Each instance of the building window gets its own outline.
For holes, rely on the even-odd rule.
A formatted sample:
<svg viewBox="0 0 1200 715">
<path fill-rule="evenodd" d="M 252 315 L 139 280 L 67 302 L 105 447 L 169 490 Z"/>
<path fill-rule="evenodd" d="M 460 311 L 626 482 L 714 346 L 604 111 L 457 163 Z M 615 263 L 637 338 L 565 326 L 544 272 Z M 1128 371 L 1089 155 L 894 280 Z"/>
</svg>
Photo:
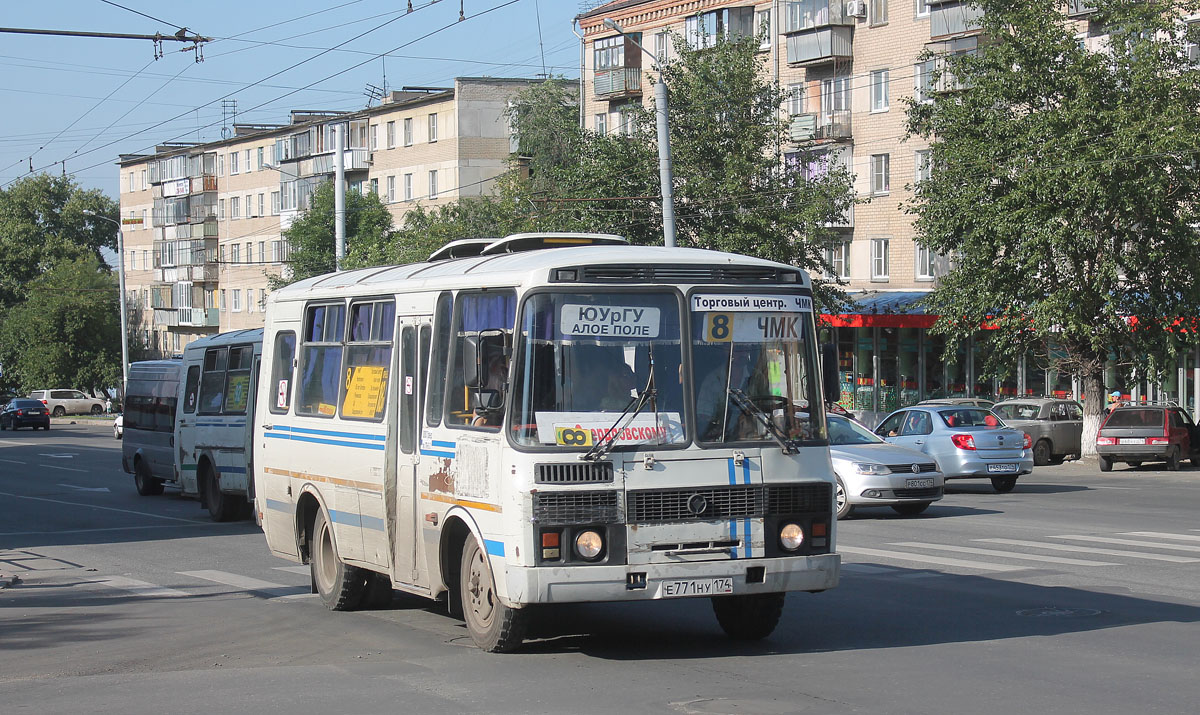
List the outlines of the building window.
<svg viewBox="0 0 1200 715">
<path fill-rule="evenodd" d="M 624 60 L 625 38 L 619 35 L 596 40 L 593 44 L 594 70 L 599 71 L 624 67 Z"/>
<path fill-rule="evenodd" d="M 930 0 L 915 0 L 915 13 L 916 17 L 928 17 L 930 13 Z"/>
<path fill-rule="evenodd" d="M 147 187 L 147 170 L 141 170 L 140 175 L 140 189 L 144 191 Z"/>
<path fill-rule="evenodd" d="M 413 200 L 413 174 L 409 173 L 404 175 L 403 184 L 404 200 L 409 201 Z"/>
<path fill-rule="evenodd" d="M 844 239 L 826 250 L 826 259 L 832 270 L 833 276 L 840 278 L 849 278 L 849 260 L 850 242 Z"/>
<path fill-rule="evenodd" d="M 870 157 L 870 181 L 871 193 L 874 195 L 884 195 L 890 193 L 890 154 L 877 154 Z"/>
<path fill-rule="evenodd" d="M 223 244 L 219 246 L 219 262 L 222 264 L 226 263 L 226 246 Z"/>
<path fill-rule="evenodd" d="M 916 258 L 915 279 L 928 281 L 934 278 L 934 272 L 936 255 L 932 250 L 925 246 L 917 245 L 916 250 Z"/>
<path fill-rule="evenodd" d="M 219 178 L 224 175 L 224 155 L 217 155 L 217 174 Z"/>
<path fill-rule="evenodd" d="M 914 180 L 919 183 L 930 178 L 932 173 L 932 163 L 931 150 L 919 150 L 914 152 Z"/>
<path fill-rule="evenodd" d="M 232 197 L 230 207 L 231 205 L 231 218 L 236 219 L 240 218 L 240 197 Z"/>
<path fill-rule="evenodd" d="M 225 199 L 218 199 L 218 216 L 219 220 L 223 220 L 226 218 L 225 207 Z"/>
<path fill-rule="evenodd" d="M 883 112 L 889 110 L 889 70 L 884 70 L 871 71 L 871 112 Z"/>
<path fill-rule="evenodd" d="M 230 153 L 230 174 L 235 175 L 239 173 L 239 153 L 235 151 Z"/>
<path fill-rule="evenodd" d="M 378 124 L 371 124 L 369 128 L 369 149 L 373 151 L 378 148 Z"/>
<path fill-rule="evenodd" d="M 280 213 L 281 201 L 281 195 L 280 191 L 271 191 L 271 209 L 272 215 L 277 215 Z"/>
<path fill-rule="evenodd" d="M 259 193 L 258 196 L 257 211 L 256 215 L 261 216 L 265 215 L 265 193 Z"/>
<path fill-rule="evenodd" d="M 404 146 L 413 146 L 413 122 L 412 118 L 405 118 L 403 121 L 403 136 Z"/>
<path fill-rule="evenodd" d="M 379 196 L 379 183 L 378 178 L 372 178 L 370 181 L 370 186 L 369 190 L 372 195 Z"/>
<path fill-rule="evenodd" d="M 234 264 L 240 263 L 241 255 L 241 250 L 240 244 L 232 244 L 230 247 L 230 262 Z"/>
<path fill-rule="evenodd" d="M 603 135 L 607 134 L 607 113 L 599 113 L 594 116 L 594 128 L 597 134 Z"/>
<path fill-rule="evenodd" d="M 760 38 L 760 49 L 766 50 L 770 48 L 773 40 L 772 36 L 771 19 L 771 9 L 756 11 L 754 17 L 754 31 Z"/>
<path fill-rule="evenodd" d="M 386 124 L 385 139 L 386 137 L 386 146 L 389 150 L 395 147 L 395 121 L 388 121 Z"/>
<path fill-rule="evenodd" d="M 669 54 L 669 33 L 665 31 L 655 33 L 654 40 L 654 54 L 659 64 L 666 64 Z"/>
<path fill-rule="evenodd" d="M 226 293 L 227 293 L 226 289 L 220 289 L 220 310 L 223 311 L 227 310 Z"/>
<path fill-rule="evenodd" d="M 386 184 L 387 188 L 386 201 L 389 203 L 395 202 L 395 176 L 393 175 L 387 177 Z"/>
<path fill-rule="evenodd" d="M 232 289 L 231 293 L 232 301 L 232 312 L 241 312 L 241 289 Z"/>
<path fill-rule="evenodd" d="M 429 173 L 429 178 L 428 197 L 431 199 L 436 199 L 438 195 L 438 170 L 431 170 Z"/>
<path fill-rule="evenodd" d="M 266 252 L 265 248 L 266 244 L 265 241 L 258 241 L 258 257 L 259 263 L 264 263 L 266 260 Z"/>
<path fill-rule="evenodd" d="M 841 76 L 822 80 L 820 102 L 820 111 L 822 115 L 822 123 L 829 123 L 831 112 L 847 111 L 851 110 L 851 80 L 849 76 Z"/>
<path fill-rule="evenodd" d="M 256 306 L 254 299 L 254 289 L 248 288 L 246 291 L 246 304 L 248 312 L 255 312 Z"/>
<path fill-rule="evenodd" d="M 246 254 L 245 258 L 247 263 L 253 263 L 253 245 L 250 241 L 245 243 Z"/>
<path fill-rule="evenodd" d="M 928 103 L 932 102 L 932 80 L 935 63 L 933 59 L 914 64 L 914 100 L 919 103 Z"/>
<path fill-rule="evenodd" d="M 129 263 L 130 265 L 130 269 L 134 270 L 138 270 L 137 259 L 137 254 L 136 250 L 131 250 Z"/>
<path fill-rule="evenodd" d="M 877 238 L 871 240 L 871 280 L 887 280 L 889 276 L 889 239 L 885 238 Z"/>
<path fill-rule="evenodd" d="M 804 82 L 788 85 L 786 102 L 788 114 L 794 116 L 804 113 L 805 86 Z"/>
<path fill-rule="evenodd" d="M 888 4 L 887 0 L 870 0 L 869 11 L 869 23 L 872 25 L 878 25 L 888 23 Z"/>
<path fill-rule="evenodd" d="M 428 115 L 428 124 L 429 142 L 433 143 L 438 141 L 438 116 L 435 112 Z"/>
</svg>

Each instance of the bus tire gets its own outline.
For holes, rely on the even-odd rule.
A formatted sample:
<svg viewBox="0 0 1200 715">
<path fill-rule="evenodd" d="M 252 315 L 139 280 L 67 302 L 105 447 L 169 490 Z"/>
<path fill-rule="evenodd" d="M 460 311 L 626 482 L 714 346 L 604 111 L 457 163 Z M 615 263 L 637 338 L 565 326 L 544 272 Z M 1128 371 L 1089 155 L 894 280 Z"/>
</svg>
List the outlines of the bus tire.
<svg viewBox="0 0 1200 715">
<path fill-rule="evenodd" d="M 465 623 L 473 642 L 481 649 L 487 652 L 510 652 L 522 643 L 528 619 L 527 609 L 512 608 L 502 603 L 496 594 L 494 580 L 486 552 L 474 538 L 468 538 L 462 553 L 460 572 L 460 592 Z"/>
<path fill-rule="evenodd" d="M 236 519 L 241 513 L 241 499 L 234 495 L 225 494 L 221 491 L 219 481 L 213 471 L 211 465 L 206 465 L 201 480 L 203 501 L 213 521 L 220 522 L 226 522 Z"/>
<path fill-rule="evenodd" d="M 374 572 L 366 571 L 364 591 L 361 604 L 364 609 L 381 609 L 390 606 L 394 593 L 391 580 L 388 575 Z"/>
<path fill-rule="evenodd" d="M 331 525 L 322 509 L 317 511 L 312 532 L 312 542 L 310 546 L 310 567 L 312 581 L 327 608 L 334 611 L 346 611 L 355 609 L 362 600 L 366 584 L 366 579 L 362 570 L 344 563 L 338 557 L 334 546 Z"/>
<path fill-rule="evenodd" d="M 757 640 L 765 638 L 773 632 L 781 618 L 786 596 L 786 592 L 725 596 L 718 596 L 711 599 L 714 612 L 720 626 L 729 637 L 738 640 Z"/>
<path fill-rule="evenodd" d="M 163 481 L 151 475 L 149 468 L 144 460 L 139 459 L 135 461 L 134 475 L 135 483 L 138 494 L 142 496 L 150 496 L 161 495 L 164 490 Z"/>
</svg>

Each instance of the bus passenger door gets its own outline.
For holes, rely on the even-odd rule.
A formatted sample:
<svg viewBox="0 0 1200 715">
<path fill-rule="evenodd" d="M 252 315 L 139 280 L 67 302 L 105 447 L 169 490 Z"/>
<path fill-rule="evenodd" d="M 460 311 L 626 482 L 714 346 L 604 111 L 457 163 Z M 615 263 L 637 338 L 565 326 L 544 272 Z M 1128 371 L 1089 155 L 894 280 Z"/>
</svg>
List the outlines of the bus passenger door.
<svg viewBox="0 0 1200 715">
<path fill-rule="evenodd" d="M 424 367 L 427 362 L 430 318 L 426 317 L 400 317 L 397 399 L 393 403 L 395 410 L 391 418 L 397 426 L 396 478 L 394 496 L 389 501 L 394 504 L 396 519 L 393 548 L 393 570 L 396 580 L 416 585 L 424 585 L 428 582 L 420 574 L 416 564 L 424 562 L 416 558 L 417 542 L 420 531 L 416 514 L 417 498 L 417 470 L 420 459 L 419 444 Z M 421 330 L 425 331 L 424 352 L 426 359 L 422 360 Z"/>
</svg>

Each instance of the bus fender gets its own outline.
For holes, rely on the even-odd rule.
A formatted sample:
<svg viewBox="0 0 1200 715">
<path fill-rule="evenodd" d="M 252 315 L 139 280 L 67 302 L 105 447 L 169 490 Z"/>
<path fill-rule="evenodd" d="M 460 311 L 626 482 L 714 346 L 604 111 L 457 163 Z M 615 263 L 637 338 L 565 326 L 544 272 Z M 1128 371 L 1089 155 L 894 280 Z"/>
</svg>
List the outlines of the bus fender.
<svg viewBox="0 0 1200 715">
<path fill-rule="evenodd" d="M 451 525 L 457 522 L 465 526 L 469 536 L 482 546 L 485 542 L 482 532 L 472 514 L 462 506 L 454 505 L 445 514 L 442 525 L 437 568 L 434 572 L 441 575 L 442 588 L 450 593 L 450 598 L 458 598 L 459 569 L 461 558 L 461 545 L 457 538 L 462 534 Z M 497 568 L 493 566 L 492 570 L 495 583 L 496 594 L 505 605 L 509 604 L 503 567 Z M 435 593 L 440 589 L 434 587 Z"/>
<path fill-rule="evenodd" d="M 297 552 L 301 557 L 302 563 L 309 563 L 310 559 L 309 548 L 309 542 L 312 536 L 309 532 L 309 528 L 314 521 L 317 511 L 324 512 L 326 519 L 331 519 L 329 510 L 319 489 L 309 481 L 300 486 L 295 499 L 294 522 L 294 531 L 297 548 Z M 330 537 L 333 543 L 335 555 L 337 552 L 337 535 L 335 529 L 330 529 Z"/>
</svg>

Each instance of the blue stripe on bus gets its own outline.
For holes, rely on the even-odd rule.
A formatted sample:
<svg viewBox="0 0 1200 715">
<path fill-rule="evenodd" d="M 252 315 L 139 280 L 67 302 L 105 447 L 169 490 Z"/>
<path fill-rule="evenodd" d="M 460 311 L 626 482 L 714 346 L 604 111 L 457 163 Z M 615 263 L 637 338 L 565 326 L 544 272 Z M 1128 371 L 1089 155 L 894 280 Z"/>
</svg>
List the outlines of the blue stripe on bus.
<svg viewBox="0 0 1200 715">
<path fill-rule="evenodd" d="M 243 466 L 218 466 L 217 471 L 223 474 L 227 473 L 236 474 L 245 474 L 247 469 Z"/>
<path fill-rule="evenodd" d="M 729 485 L 736 485 L 736 475 L 735 466 L 733 458 L 727 458 L 728 477 Z"/>
<path fill-rule="evenodd" d="M 449 459 L 455 459 L 455 453 L 451 452 L 446 452 L 434 450 L 420 449 L 420 455 L 438 457 Z"/>
<path fill-rule="evenodd" d="M 330 517 L 333 522 L 350 526 L 380 531 L 384 531 L 384 521 L 378 518 L 344 511 L 330 510 Z"/>
<path fill-rule="evenodd" d="M 433 440 L 429 443 L 433 446 L 454 449 L 456 448 L 456 443 L 454 442 L 441 441 L 437 440 Z"/>
<path fill-rule="evenodd" d="M 330 445 L 382 451 L 386 449 L 386 446 L 382 444 L 372 444 L 325 439 L 295 435 L 266 433 L 265 437 L 280 439 Z"/>
<path fill-rule="evenodd" d="M 272 428 L 279 431 L 290 432 L 296 434 L 306 434 L 331 437 L 352 438 L 376 441 L 386 441 L 386 435 L 381 435 L 336 431 L 297 427 L 281 425 L 277 425 Z"/>
<path fill-rule="evenodd" d="M 280 500 L 265 499 L 267 509 L 281 511 L 287 513 L 291 513 L 291 506 L 287 502 L 279 501 Z"/>
<path fill-rule="evenodd" d="M 243 421 L 241 422 L 199 422 L 195 423 L 195 427 L 245 427 L 247 422 Z"/>
<path fill-rule="evenodd" d="M 730 540 L 736 542 L 738 538 L 738 533 L 737 520 L 732 520 L 729 522 L 730 532 Z M 736 559 L 738 558 L 738 551 L 736 546 L 731 548 L 731 558 Z"/>
<path fill-rule="evenodd" d="M 745 542 L 745 550 L 744 554 L 745 558 L 752 558 L 752 538 L 751 519 L 744 519 L 744 532 L 746 537 Z"/>
<path fill-rule="evenodd" d="M 487 553 L 492 556 L 498 556 L 503 557 L 505 554 L 505 547 L 503 541 L 497 541 L 484 539 L 484 545 Z"/>
</svg>

